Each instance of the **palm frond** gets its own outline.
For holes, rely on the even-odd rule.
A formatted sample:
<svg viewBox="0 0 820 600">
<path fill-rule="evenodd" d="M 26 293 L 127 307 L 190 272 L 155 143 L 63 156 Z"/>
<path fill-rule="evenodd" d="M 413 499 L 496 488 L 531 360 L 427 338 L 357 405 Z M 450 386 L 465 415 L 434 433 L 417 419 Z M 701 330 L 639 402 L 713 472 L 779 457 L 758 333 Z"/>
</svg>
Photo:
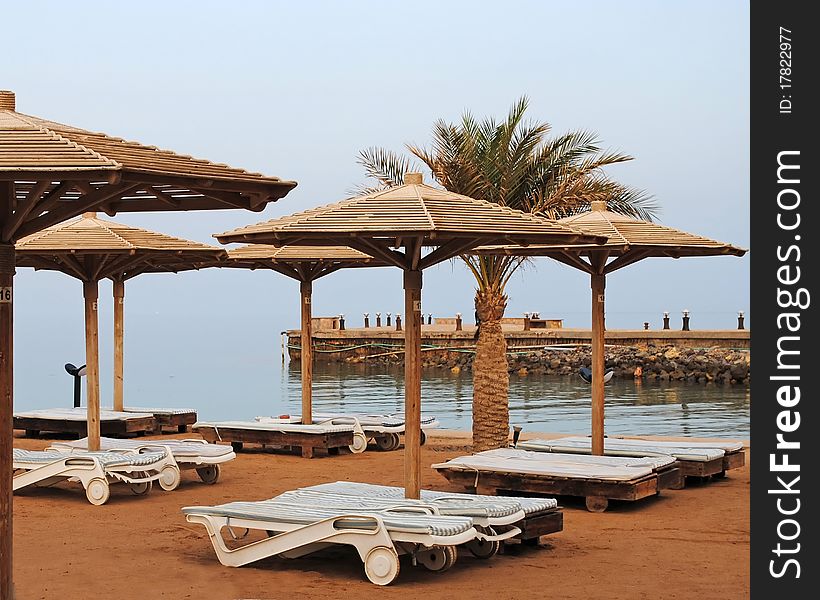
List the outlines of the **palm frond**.
<svg viewBox="0 0 820 600">
<path fill-rule="evenodd" d="M 355 188 L 360 193 L 368 193 L 403 183 L 404 174 L 410 172 L 421 172 L 421 166 L 410 158 L 379 147 L 370 147 L 360 152 L 356 162 L 365 168 L 366 176 L 376 180 L 376 186 L 363 184 Z"/>
</svg>

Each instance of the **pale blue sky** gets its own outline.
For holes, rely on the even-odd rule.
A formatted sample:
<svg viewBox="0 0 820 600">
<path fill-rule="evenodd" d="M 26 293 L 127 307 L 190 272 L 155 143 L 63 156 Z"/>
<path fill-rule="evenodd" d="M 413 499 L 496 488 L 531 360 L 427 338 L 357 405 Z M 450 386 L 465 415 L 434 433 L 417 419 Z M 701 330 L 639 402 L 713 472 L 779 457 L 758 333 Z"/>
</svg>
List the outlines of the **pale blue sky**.
<svg viewBox="0 0 820 600">
<path fill-rule="evenodd" d="M 0 88 L 16 91 L 19 111 L 298 181 L 298 188 L 261 214 L 240 212 L 118 215 L 116 220 L 214 244 L 212 233 L 341 199 L 364 178 L 356 152 L 373 144 L 400 151 L 404 142 L 426 143 L 435 118 L 457 119 L 466 108 L 478 116 L 502 116 L 521 94 L 530 96 L 530 117 L 551 123 L 556 133 L 577 129 L 595 130 L 606 147 L 634 155 L 635 161 L 609 170 L 612 176 L 654 194 L 661 207 L 661 223 L 749 247 L 749 2 L 619 0 L 576 2 L 150 2 L 25 2 L 5 6 Z M 195 360 L 219 362 L 232 353 L 278 354 L 278 331 L 298 325 L 297 284 L 275 273 L 214 271 L 174 276 L 145 276 L 128 284 L 129 369 L 144 359 L 161 370 L 186 351 Z M 691 309 L 693 328 L 735 327 L 737 310 L 749 311 L 749 257 L 742 258 L 652 259 L 620 271 L 607 280 L 607 323 L 610 328 L 640 328 L 646 319 L 659 328 L 663 310 L 670 310 L 676 328 L 683 308 Z M 17 389 L 41 390 L 30 366 L 38 362 L 49 371 L 82 352 L 81 285 L 65 276 L 20 270 L 16 279 Z M 571 326 L 589 326 L 589 281 L 582 273 L 543 260 L 510 283 L 509 316 L 533 310 Z M 317 315 L 345 313 L 351 326 L 361 324 L 362 312 L 402 311 L 401 275 L 397 269 L 343 271 L 317 283 L 313 308 Z M 437 315 L 472 314 L 472 280 L 461 265 L 447 263 L 425 273 L 424 311 Z M 102 356 L 110 351 L 108 286 L 102 286 Z M 157 351 L 152 340 L 170 331 L 172 339 Z"/>
</svg>

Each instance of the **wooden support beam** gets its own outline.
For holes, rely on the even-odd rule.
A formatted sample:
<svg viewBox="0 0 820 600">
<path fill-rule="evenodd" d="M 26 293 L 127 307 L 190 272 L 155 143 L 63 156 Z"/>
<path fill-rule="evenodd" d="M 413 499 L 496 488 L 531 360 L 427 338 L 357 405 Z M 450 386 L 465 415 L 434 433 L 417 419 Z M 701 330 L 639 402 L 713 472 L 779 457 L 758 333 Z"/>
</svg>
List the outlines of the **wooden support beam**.
<svg viewBox="0 0 820 600">
<path fill-rule="evenodd" d="M 405 309 L 405 475 L 405 497 L 416 499 L 420 498 L 421 482 L 421 306 L 422 272 L 417 270 L 405 270 L 404 275 Z"/>
<path fill-rule="evenodd" d="M 215 178 L 205 178 L 196 176 L 166 175 L 145 171 L 129 170 L 122 174 L 122 181 L 154 185 L 163 185 L 168 184 L 186 188 L 210 196 L 214 192 L 221 192 L 241 194 L 253 194 L 271 201 L 284 197 L 291 189 L 296 186 L 296 182 L 283 181 L 279 182 L 247 180 L 243 181 Z"/>
<path fill-rule="evenodd" d="M 312 383 L 313 363 L 312 340 L 312 283 L 309 279 L 301 282 L 300 288 L 301 302 L 301 375 L 302 397 L 302 424 L 312 424 Z"/>
<path fill-rule="evenodd" d="M 90 279 L 89 273 L 87 271 L 84 264 L 80 262 L 76 255 L 72 254 L 67 254 L 63 255 L 54 255 L 57 262 L 65 267 L 65 272 L 80 279 L 82 282 Z"/>
<path fill-rule="evenodd" d="M 384 247 L 370 240 L 362 238 L 352 237 L 344 242 L 350 247 L 382 260 L 391 265 L 404 269 L 408 268 L 408 259 L 403 253 L 389 249 L 388 247 Z"/>
<path fill-rule="evenodd" d="M 605 334 L 605 276 L 601 274 L 592 274 L 591 279 L 592 303 L 592 422 L 591 430 L 592 436 L 592 455 L 604 455 L 604 382 L 605 346 L 604 342 Z"/>
<path fill-rule="evenodd" d="M 557 261 L 592 275 L 594 271 L 591 265 L 583 260 L 578 254 L 570 251 L 562 251 L 564 252 L 546 255 Z"/>
<path fill-rule="evenodd" d="M 113 406 L 115 411 L 123 411 L 124 407 L 124 395 L 123 384 L 124 362 L 123 346 L 124 338 L 124 303 L 125 285 L 123 280 L 113 280 L 113 297 L 114 305 L 113 309 L 114 327 L 114 363 L 113 386 Z"/>
<path fill-rule="evenodd" d="M 258 211 L 264 209 L 264 204 L 261 206 L 257 205 L 252 209 L 249 199 L 244 197 L 240 193 L 205 189 L 196 189 L 191 191 L 193 191 L 209 198 L 216 200 L 234 208 Z"/>
<path fill-rule="evenodd" d="M 419 265 L 421 270 L 462 254 L 474 248 L 480 244 L 480 240 L 474 239 L 458 239 L 452 240 L 441 246 L 440 246 L 420 260 Z"/>
<path fill-rule="evenodd" d="M 76 187 L 75 182 L 69 181 L 64 181 L 44 195 L 36 207 L 35 206 L 34 217 L 39 216 L 44 212 L 51 210 L 60 200 L 62 196 Z"/>
<path fill-rule="evenodd" d="M 75 201 L 66 203 L 22 224 L 17 233 L 18 237 L 23 237 L 51 226 L 96 207 L 115 197 L 120 197 L 140 188 L 140 185 L 130 185 L 110 184 L 96 189 L 80 197 Z"/>
<path fill-rule="evenodd" d="M 18 203 L 16 209 L 7 222 L 3 224 L 2 231 L 0 238 L 5 242 L 15 239 L 15 234 L 22 223 L 34 209 L 38 203 L 42 194 L 52 183 L 47 180 L 41 180 L 34 184 L 23 203 Z"/>
<path fill-rule="evenodd" d="M 86 349 L 87 430 L 88 440 L 88 450 L 95 451 L 100 450 L 100 407 L 99 384 L 99 357 L 98 334 L 98 284 L 96 280 L 83 282 L 84 290 Z"/>
<path fill-rule="evenodd" d="M 177 199 L 161 190 L 154 188 L 150 186 L 143 186 L 142 190 L 146 192 L 147 194 L 155 196 L 159 200 L 175 208 L 175 209 L 179 209 L 182 204 L 181 200 Z"/>
<path fill-rule="evenodd" d="M 641 249 L 637 248 L 635 249 L 629 250 L 616 258 L 605 267 L 605 273 L 608 274 L 614 271 L 654 255 L 653 249 Z"/>
<path fill-rule="evenodd" d="M 0 243 L 0 598 L 13 598 L 12 555 L 13 459 L 13 305 L 13 278 L 15 270 L 15 246 L 10 243 Z M 0 187 L 0 202 L 10 202 L 10 198 L 5 198 Z"/>
</svg>

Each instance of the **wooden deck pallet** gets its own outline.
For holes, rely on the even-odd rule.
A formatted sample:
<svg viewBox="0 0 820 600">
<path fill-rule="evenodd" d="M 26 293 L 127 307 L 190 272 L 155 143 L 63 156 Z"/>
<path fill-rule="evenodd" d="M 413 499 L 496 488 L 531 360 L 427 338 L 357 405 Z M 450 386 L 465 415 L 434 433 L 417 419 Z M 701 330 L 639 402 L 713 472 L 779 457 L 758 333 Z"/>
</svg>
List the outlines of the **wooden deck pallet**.
<svg viewBox="0 0 820 600">
<path fill-rule="evenodd" d="M 538 545 L 541 536 L 559 532 L 563 530 L 563 512 L 559 509 L 545 511 L 528 516 L 522 522 L 515 524 L 523 531 L 507 542 L 518 541 L 526 545 Z"/>
<path fill-rule="evenodd" d="M 723 473 L 733 469 L 743 467 L 745 464 L 745 449 L 740 449 L 740 450 L 725 453 L 723 460 Z"/>
<path fill-rule="evenodd" d="M 25 430 L 27 436 L 36 437 L 42 432 L 67 433 L 74 433 L 81 437 L 87 435 L 87 422 L 83 420 L 74 420 L 70 419 L 22 417 L 13 416 L 13 429 Z M 100 435 L 105 436 L 119 436 L 133 434 L 141 435 L 147 433 L 153 433 L 157 428 L 156 420 L 153 416 L 148 415 L 126 419 L 100 420 Z"/>
<path fill-rule="evenodd" d="M 745 451 L 742 449 L 731 452 L 726 452 L 723 457 L 716 458 L 708 461 L 690 461 L 678 459 L 679 466 L 684 477 L 691 477 L 704 478 L 712 476 L 722 477 L 725 476 L 727 471 L 745 466 Z"/>
<path fill-rule="evenodd" d="M 197 420 L 197 415 L 196 411 L 182 413 L 155 413 L 154 417 L 156 421 L 156 426 L 155 433 L 162 433 L 164 428 L 173 428 L 179 433 L 186 433 L 188 430 L 188 426 L 193 425 Z"/>
<path fill-rule="evenodd" d="M 224 427 L 219 427 L 218 431 L 212 427 L 199 427 L 195 430 L 207 441 L 212 443 L 221 442 L 230 442 L 236 452 L 241 450 L 245 443 L 253 443 L 285 449 L 294 449 L 299 448 L 303 457 L 308 458 L 314 458 L 316 450 L 320 450 L 325 454 L 336 454 L 340 448 L 346 448 L 354 443 L 353 432 L 299 433 Z"/>
<path fill-rule="evenodd" d="M 477 472 L 471 469 L 450 468 L 437 470 L 451 482 L 463 486 L 473 493 L 490 495 L 502 493 L 517 495 L 524 493 L 585 497 L 587 509 L 593 512 L 602 512 L 606 510 L 609 500 L 617 500 L 634 501 L 659 494 L 662 489 L 680 489 L 683 485 L 683 476 L 677 463 L 656 471 L 646 476 L 626 481 L 615 481 L 561 477 L 545 475 L 483 471 Z"/>
</svg>

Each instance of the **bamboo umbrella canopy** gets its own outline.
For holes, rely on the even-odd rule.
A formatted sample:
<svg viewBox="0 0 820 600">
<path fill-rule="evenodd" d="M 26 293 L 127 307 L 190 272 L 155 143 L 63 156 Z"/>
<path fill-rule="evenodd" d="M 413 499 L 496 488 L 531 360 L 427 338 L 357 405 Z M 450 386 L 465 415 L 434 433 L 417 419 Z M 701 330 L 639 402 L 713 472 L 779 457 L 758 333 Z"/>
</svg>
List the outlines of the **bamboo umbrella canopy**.
<svg viewBox="0 0 820 600">
<path fill-rule="evenodd" d="M 275 245 L 348 246 L 402 269 L 404 274 L 406 328 L 405 333 L 405 494 L 412 498 L 419 498 L 421 475 L 420 433 L 421 309 L 422 270 L 466 252 L 482 244 L 596 243 L 606 239 L 595 235 L 585 235 L 554 221 L 424 185 L 421 174 L 408 172 L 402 185 L 266 222 L 241 228 L 214 236 L 221 242 L 265 243 Z M 424 255 L 424 247 L 433 249 Z"/>
<path fill-rule="evenodd" d="M 54 226 L 20 240 L 16 246 L 17 266 L 58 271 L 81 280 L 84 285 L 87 381 L 87 421 L 89 450 L 99 450 L 100 438 L 100 415 L 97 300 L 99 280 L 108 278 L 113 280 L 114 312 L 114 410 L 123 411 L 123 354 L 125 281 L 146 272 L 178 272 L 216 263 L 227 255 L 224 249 L 97 218 L 96 213 L 85 213 L 80 218 Z"/>
<path fill-rule="evenodd" d="M 312 423 L 312 372 L 313 368 L 312 343 L 312 314 L 311 305 L 313 281 L 319 278 L 344 268 L 385 266 L 386 263 L 369 255 L 346 246 L 290 246 L 278 247 L 261 244 L 252 244 L 228 251 L 228 261 L 223 261 L 219 266 L 236 268 L 257 269 L 270 269 L 292 278 L 300 282 L 301 306 L 301 351 L 300 355 L 302 399 L 302 422 L 306 424 Z"/>
<path fill-rule="evenodd" d="M 12 598 L 12 462 L 13 363 L 12 359 L 14 247 L 16 240 L 91 210 L 103 210 L 112 216 L 118 212 L 238 208 L 260 211 L 269 203 L 285 196 L 297 183 L 247 171 L 51 121 L 17 112 L 14 92 L 0 90 L 0 598 Z"/>
<path fill-rule="evenodd" d="M 604 454 L 604 295 L 606 275 L 643 259 L 651 257 L 670 257 L 730 255 L 743 256 L 746 250 L 724 243 L 669 227 L 629 217 L 609 211 L 605 201 L 592 201 L 590 210 L 558 221 L 579 231 L 607 237 L 608 241 L 601 245 L 534 245 L 524 248 L 516 245 L 476 249 L 477 254 L 504 254 L 520 256 L 547 256 L 591 275 L 592 301 L 592 454 Z"/>
</svg>

